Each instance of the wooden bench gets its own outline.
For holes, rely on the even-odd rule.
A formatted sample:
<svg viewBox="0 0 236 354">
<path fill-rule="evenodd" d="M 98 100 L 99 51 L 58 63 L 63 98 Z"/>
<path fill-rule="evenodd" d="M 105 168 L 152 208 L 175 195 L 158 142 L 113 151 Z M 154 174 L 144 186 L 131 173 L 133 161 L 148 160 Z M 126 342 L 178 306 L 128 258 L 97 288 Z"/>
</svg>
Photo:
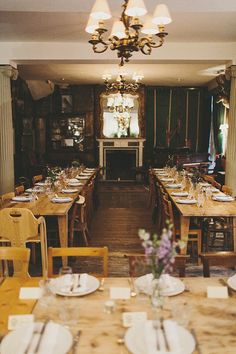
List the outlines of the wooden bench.
<svg viewBox="0 0 236 354">
<path fill-rule="evenodd" d="M 206 277 L 210 277 L 210 267 L 213 266 L 221 266 L 229 268 L 234 268 L 236 265 L 236 253 L 234 252 L 227 252 L 221 251 L 223 252 L 205 253 L 201 253 L 200 256 L 203 266 L 203 276 Z"/>
</svg>

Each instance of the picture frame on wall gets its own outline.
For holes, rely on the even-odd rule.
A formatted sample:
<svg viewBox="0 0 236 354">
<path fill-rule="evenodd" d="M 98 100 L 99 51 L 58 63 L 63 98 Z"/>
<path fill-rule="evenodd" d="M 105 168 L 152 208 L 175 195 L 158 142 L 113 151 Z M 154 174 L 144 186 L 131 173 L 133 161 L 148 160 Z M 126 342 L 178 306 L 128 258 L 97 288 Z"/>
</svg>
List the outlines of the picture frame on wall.
<svg viewBox="0 0 236 354">
<path fill-rule="evenodd" d="M 71 113 L 73 110 L 73 106 L 72 95 L 68 94 L 64 94 L 62 95 L 61 96 L 61 112 L 64 113 Z"/>
</svg>

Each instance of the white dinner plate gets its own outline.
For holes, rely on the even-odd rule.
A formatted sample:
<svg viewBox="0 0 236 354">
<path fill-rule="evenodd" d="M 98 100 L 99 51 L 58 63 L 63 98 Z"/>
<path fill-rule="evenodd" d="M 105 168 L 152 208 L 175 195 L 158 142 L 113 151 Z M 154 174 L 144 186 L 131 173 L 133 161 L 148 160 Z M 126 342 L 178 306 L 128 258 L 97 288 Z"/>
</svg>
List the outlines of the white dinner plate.
<svg viewBox="0 0 236 354">
<path fill-rule="evenodd" d="M 176 202 L 180 204 L 196 204 L 197 202 L 197 200 L 195 199 L 176 199 Z"/>
<path fill-rule="evenodd" d="M 37 186 L 45 186 L 45 182 L 38 182 L 34 184 Z"/>
<path fill-rule="evenodd" d="M 67 203 L 72 201 L 73 199 L 69 197 L 55 197 L 50 200 L 54 203 Z"/>
<path fill-rule="evenodd" d="M 73 186 L 71 187 L 75 186 L 73 187 L 83 186 L 83 183 L 82 183 L 78 181 L 76 182 L 70 182 L 69 181 L 68 186 Z"/>
<path fill-rule="evenodd" d="M 74 189 L 68 189 L 70 188 L 66 189 L 62 189 L 62 193 L 74 193 L 78 192 L 78 189 L 72 188 Z"/>
<path fill-rule="evenodd" d="M 211 186 L 209 183 L 205 182 L 200 182 L 199 185 L 203 187 L 207 187 Z"/>
<path fill-rule="evenodd" d="M 217 195 L 212 198 L 212 199 L 216 201 L 229 202 L 234 201 L 234 198 L 230 196 L 225 196 L 219 195 L 219 196 Z"/>
<path fill-rule="evenodd" d="M 172 196 L 187 197 L 188 196 L 188 192 L 172 192 L 171 194 Z"/>
<path fill-rule="evenodd" d="M 172 178 L 160 178 L 161 181 L 166 182 L 172 182 L 175 180 Z"/>
<path fill-rule="evenodd" d="M 25 192 L 30 193 L 34 192 L 39 193 L 44 193 L 45 189 L 44 191 L 44 188 L 40 188 L 40 186 L 36 187 L 38 188 L 29 188 L 25 190 Z"/>
<path fill-rule="evenodd" d="M 31 196 L 16 196 L 12 198 L 12 201 L 21 202 L 29 202 L 33 200 L 33 197 Z"/>
<path fill-rule="evenodd" d="M 169 287 L 163 287 L 161 291 L 163 296 L 174 296 L 180 294 L 185 291 L 185 286 L 183 282 L 178 278 L 172 276 L 166 275 L 163 276 L 168 276 L 168 281 L 170 285 Z M 135 281 L 135 287 L 137 287 L 138 291 L 147 295 L 150 295 L 152 287 L 152 281 L 153 277 L 151 273 L 138 277 Z"/>
<path fill-rule="evenodd" d="M 227 283 L 230 287 L 231 288 L 236 291 L 236 274 L 227 279 Z"/>
<path fill-rule="evenodd" d="M 156 174 L 160 176 L 167 177 L 168 177 L 168 174 L 167 173 L 163 171 L 164 172 L 160 171 L 157 171 Z"/>
<path fill-rule="evenodd" d="M 146 341 L 144 328 L 144 324 L 145 323 L 142 322 L 135 324 L 126 331 L 125 336 L 125 344 L 129 351 L 133 354 L 146 354 L 147 352 Z M 178 336 L 179 342 L 181 345 L 181 351 L 179 351 L 179 353 L 184 354 L 190 354 L 194 351 L 195 347 L 195 341 L 193 335 L 186 329 L 185 328 L 178 325 L 177 327 L 178 329 Z"/>
<path fill-rule="evenodd" d="M 169 188 L 174 189 L 178 189 L 182 187 L 182 185 L 180 184 L 166 184 L 166 187 Z"/>
<path fill-rule="evenodd" d="M 76 293 L 70 292 L 65 292 L 58 290 L 56 286 L 57 278 L 51 280 L 52 284 L 55 283 L 55 287 L 52 288 L 52 291 L 56 293 L 55 294 L 62 296 L 76 297 L 81 296 L 87 295 L 91 293 L 96 291 L 99 287 L 100 283 L 98 279 L 96 277 L 89 275 L 87 275 L 87 279 L 86 290 L 82 292 L 74 292 Z"/>
<path fill-rule="evenodd" d="M 28 343 L 25 338 L 27 331 L 32 330 L 32 323 L 25 323 L 17 328 L 17 329 L 7 334 L 3 339 L 1 343 L 0 350 L 0 354 L 22 354 L 26 350 Z M 50 353 L 65 354 L 69 351 L 73 343 L 73 339 L 72 335 L 69 330 L 65 327 L 59 324 L 53 322 L 49 322 L 43 336 L 47 335 L 47 329 L 49 333 L 56 332 L 56 339 L 57 340 L 53 339 L 53 348 L 51 348 Z M 45 349 L 47 344 L 44 342 L 44 338 L 42 338 L 40 347 L 43 348 L 36 353 L 41 354 L 48 352 Z M 40 325 L 40 323 L 36 323 L 33 325 Z"/>
<path fill-rule="evenodd" d="M 89 179 L 90 175 L 81 175 L 77 177 L 79 178 L 77 179 L 81 180 L 85 180 Z"/>
</svg>

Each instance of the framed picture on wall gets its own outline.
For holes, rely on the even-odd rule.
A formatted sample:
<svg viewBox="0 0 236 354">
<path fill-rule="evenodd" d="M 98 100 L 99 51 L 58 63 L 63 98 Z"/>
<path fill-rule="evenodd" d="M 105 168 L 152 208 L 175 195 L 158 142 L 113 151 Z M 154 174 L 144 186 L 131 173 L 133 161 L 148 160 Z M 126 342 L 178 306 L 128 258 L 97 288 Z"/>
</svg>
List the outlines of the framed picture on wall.
<svg viewBox="0 0 236 354">
<path fill-rule="evenodd" d="M 73 108 L 72 95 L 66 94 L 62 95 L 61 96 L 61 112 L 64 113 L 71 113 L 73 110 Z"/>
</svg>

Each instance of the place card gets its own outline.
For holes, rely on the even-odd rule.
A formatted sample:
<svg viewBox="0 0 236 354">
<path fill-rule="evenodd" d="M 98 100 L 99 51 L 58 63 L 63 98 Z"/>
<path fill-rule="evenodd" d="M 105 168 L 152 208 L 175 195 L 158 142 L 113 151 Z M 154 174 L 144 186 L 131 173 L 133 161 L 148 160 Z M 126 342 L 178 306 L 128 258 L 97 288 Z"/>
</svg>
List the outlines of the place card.
<svg viewBox="0 0 236 354">
<path fill-rule="evenodd" d="M 210 298 L 228 298 L 228 288 L 225 286 L 208 286 L 207 289 L 207 297 Z"/>
<path fill-rule="evenodd" d="M 38 287 L 22 287 L 20 290 L 19 299 L 39 299 L 42 295 L 42 289 L 41 289 Z"/>
<path fill-rule="evenodd" d="M 130 299 L 130 288 L 126 287 L 111 287 L 110 290 L 110 298 L 113 299 Z"/>
<path fill-rule="evenodd" d="M 8 320 L 8 330 L 14 330 L 20 325 L 27 323 L 33 323 L 34 321 L 34 315 L 32 314 L 25 314 L 23 315 L 9 315 Z"/>
<path fill-rule="evenodd" d="M 123 326 L 126 327 L 130 327 L 137 323 L 142 322 L 147 320 L 147 313 L 145 312 L 125 312 L 122 314 Z"/>
</svg>

